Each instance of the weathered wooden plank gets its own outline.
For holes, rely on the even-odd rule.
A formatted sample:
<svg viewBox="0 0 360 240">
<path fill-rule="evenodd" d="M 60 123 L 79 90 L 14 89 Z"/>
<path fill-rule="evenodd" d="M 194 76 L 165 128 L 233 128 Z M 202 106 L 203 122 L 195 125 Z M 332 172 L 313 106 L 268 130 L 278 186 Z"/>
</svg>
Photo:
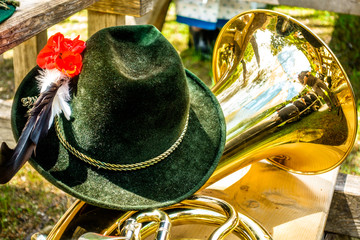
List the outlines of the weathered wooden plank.
<svg viewBox="0 0 360 240">
<path fill-rule="evenodd" d="M 6 142 L 9 146 L 10 147 L 14 147 L 16 143 L 15 142 L 12 131 L 11 126 L 10 117 L 11 119 L 11 109 L 12 101 L 5 101 L 0 99 L 0 142 Z"/>
<path fill-rule="evenodd" d="M 351 237 L 349 236 L 340 235 L 332 233 L 325 233 L 324 236 L 323 240 L 351 240 Z"/>
<path fill-rule="evenodd" d="M 88 35 L 89 37 L 93 35 L 96 32 L 104 28 L 109 27 L 123 25 L 125 24 L 125 15 L 121 15 L 105 13 L 96 11 L 88 10 Z"/>
<path fill-rule="evenodd" d="M 317 240 L 322 240 L 327 216 L 329 210 L 335 184 L 338 168 L 326 173 L 318 175 L 299 175 L 290 173 L 280 169 L 266 162 L 261 161 L 253 164 L 211 185 L 199 194 L 211 194 L 212 196 L 221 198 L 232 204 L 238 211 L 256 220 L 277 240 L 302 240 L 306 239 Z"/>
<path fill-rule="evenodd" d="M 36 46 L 36 35 L 28 40 L 22 43 L 14 48 L 14 55 L 13 59 L 14 71 L 14 77 L 15 89 L 16 89 L 23 78 L 29 71 L 32 67 L 36 66 L 37 47 Z"/>
<path fill-rule="evenodd" d="M 15 141 L 12 132 L 10 122 L 10 120 L 6 119 L 1 119 L 0 117 L 0 136 L 1 142 L 6 142 L 9 146 L 10 147 L 14 147 L 15 145 Z"/>
<path fill-rule="evenodd" d="M 153 9 L 153 1 L 151 0 L 131 0 L 133 1 L 125 0 L 101 0 L 87 8 L 90 10 L 114 14 L 131 15 L 133 16 L 140 17 L 144 15 Z"/>
<path fill-rule="evenodd" d="M 350 236 L 355 237 L 360 237 L 360 176 L 348 175 L 343 174 L 339 174 L 337 178 L 334 195 L 331 205 L 325 229 L 326 231 Z"/>
<path fill-rule="evenodd" d="M 17 88 L 23 79 L 26 75 L 32 68 L 36 66 L 36 61 L 37 55 L 40 51 L 45 45 L 47 40 L 47 31 L 45 30 L 37 35 L 22 43 L 14 48 L 13 59 L 14 71 L 14 75 L 15 89 Z"/>
<path fill-rule="evenodd" d="M 336 234 L 332 233 L 325 233 L 324 238 L 323 240 L 355 240 L 355 239 L 349 236 Z"/>
<path fill-rule="evenodd" d="M 153 6 L 153 10 L 151 11 L 147 14 L 142 17 L 136 18 L 134 18 L 134 22 L 137 24 L 149 24 L 153 25 L 160 31 L 161 31 L 164 23 L 171 0 L 154 0 Z M 128 24 L 128 22 L 125 23 Z"/>
<path fill-rule="evenodd" d="M 311 8 L 321 10 L 332 11 L 332 12 L 348 14 L 356 15 L 360 15 L 360 1 L 356 0 L 355 1 L 343 0 L 315 0 L 317 1 L 311 0 L 255 0 L 255 2 L 259 2 L 268 4 L 279 5 L 297 6 L 298 7 Z"/>
<path fill-rule="evenodd" d="M 20 0 L 20 6 L 16 11 L 13 16 L 0 25 L 0 54 L 27 40 L 55 24 L 65 19 L 75 13 L 89 6 L 98 0 L 46 0 Z"/>
<path fill-rule="evenodd" d="M 0 119 L 10 120 L 11 114 L 11 112 L 12 100 L 4 100 L 0 99 Z M 0 123 L 0 127 L 3 127 L 2 123 L 1 125 Z M 10 127 L 10 124 L 9 125 Z"/>
</svg>

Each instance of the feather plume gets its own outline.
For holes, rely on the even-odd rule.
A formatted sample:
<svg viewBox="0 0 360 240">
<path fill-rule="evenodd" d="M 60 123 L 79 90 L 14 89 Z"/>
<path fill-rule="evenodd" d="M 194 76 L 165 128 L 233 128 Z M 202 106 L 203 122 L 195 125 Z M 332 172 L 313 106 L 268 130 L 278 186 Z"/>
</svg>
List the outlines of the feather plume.
<svg viewBox="0 0 360 240">
<path fill-rule="evenodd" d="M 52 107 L 58 91 L 65 82 L 62 78 L 54 82 L 53 82 L 41 93 L 30 112 L 27 122 L 20 136 L 17 144 L 14 150 L 10 149 L 5 143 L 2 143 L 0 157 L 0 184 L 7 183 L 27 161 L 35 151 L 37 144 L 42 137 L 46 136 L 51 125 L 48 124 L 52 123 L 53 114 Z"/>
<path fill-rule="evenodd" d="M 26 124 L 20 136 L 15 149 L 10 149 L 5 142 L 1 144 L 0 151 L 0 185 L 8 182 L 31 156 L 35 151 L 38 143 L 40 139 L 47 135 L 49 129 L 52 125 L 54 117 L 62 112 L 67 119 L 70 120 L 71 110 L 68 101 L 70 100 L 69 85 L 70 79 L 80 73 L 82 66 L 82 58 L 81 54 L 86 46 L 85 41 L 79 40 L 79 36 L 73 40 L 66 38 L 59 32 L 50 37 L 45 47 L 38 54 L 36 62 L 41 69 L 38 76 L 36 77 L 40 91 L 40 95 L 31 110 Z"/>
<path fill-rule="evenodd" d="M 54 117 L 62 112 L 63 112 L 65 117 L 69 120 L 71 113 L 71 109 L 68 103 L 69 99 L 70 101 L 69 86 L 70 78 L 63 73 L 56 69 L 42 69 L 38 72 L 40 73 L 36 78 L 38 82 L 39 89 L 41 93 L 45 91 L 51 84 L 55 82 L 62 81 L 62 85 L 59 88 L 54 98 L 52 105 L 52 114 L 49 120 L 49 128 L 51 127 Z"/>
</svg>

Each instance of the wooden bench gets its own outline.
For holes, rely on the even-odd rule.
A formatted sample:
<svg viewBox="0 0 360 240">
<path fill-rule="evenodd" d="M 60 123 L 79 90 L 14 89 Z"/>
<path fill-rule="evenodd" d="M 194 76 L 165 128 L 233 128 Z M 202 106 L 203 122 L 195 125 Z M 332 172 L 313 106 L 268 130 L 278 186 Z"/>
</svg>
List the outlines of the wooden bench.
<svg viewBox="0 0 360 240">
<path fill-rule="evenodd" d="M 340 173 L 338 174 L 333 197 L 325 228 L 325 232 L 341 234 L 352 237 L 360 238 L 360 176 L 348 175 Z"/>
</svg>

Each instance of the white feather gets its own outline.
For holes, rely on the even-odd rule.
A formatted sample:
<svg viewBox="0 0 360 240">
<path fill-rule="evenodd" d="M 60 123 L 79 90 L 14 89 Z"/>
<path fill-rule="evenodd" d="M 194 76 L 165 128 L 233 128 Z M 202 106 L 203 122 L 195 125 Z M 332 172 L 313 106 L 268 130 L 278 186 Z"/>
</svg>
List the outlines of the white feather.
<svg viewBox="0 0 360 240">
<path fill-rule="evenodd" d="M 65 116 L 68 120 L 70 119 L 71 111 L 68 101 L 70 100 L 69 87 L 69 86 L 68 82 L 66 82 L 58 89 L 57 93 L 54 98 L 52 108 L 53 113 L 52 115 L 54 116 L 63 112 Z"/>
<path fill-rule="evenodd" d="M 38 82 L 38 87 L 41 93 L 44 92 L 51 83 L 56 82 L 62 78 L 68 78 L 68 77 L 56 69 L 43 69 L 39 70 L 39 75 L 35 77 Z"/>
<path fill-rule="evenodd" d="M 43 69 L 39 71 L 40 75 L 37 76 L 38 85 L 40 92 L 44 92 L 51 83 L 63 79 L 63 84 L 59 88 L 53 100 L 51 112 L 51 116 L 49 122 L 49 128 L 52 126 L 53 120 L 55 116 L 63 112 L 65 117 L 69 120 L 71 115 L 71 109 L 68 103 L 70 101 L 69 84 L 70 78 L 61 72 L 56 69 Z"/>
</svg>

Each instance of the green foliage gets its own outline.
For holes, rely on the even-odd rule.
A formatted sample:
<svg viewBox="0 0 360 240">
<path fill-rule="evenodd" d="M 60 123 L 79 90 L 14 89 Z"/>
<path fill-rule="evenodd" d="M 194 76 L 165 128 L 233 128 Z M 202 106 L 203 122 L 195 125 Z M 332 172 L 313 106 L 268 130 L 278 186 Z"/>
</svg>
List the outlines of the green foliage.
<svg viewBox="0 0 360 240">
<path fill-rule="evenodd" d="M 359 98 L 360 94 L 360 36 L 359 32 L 360 26 L 360 17 L 351 15 L 339 14 L 336 19 L 334 30 L 332 34 L 332 40 L 330 41 L 329 46 L 337 57 L 344 68 L 351 82 L 357 98 Z"/>
<path fill-rule="evenodd" d="M 164 25 L 162 32 L 164 36 L 168 39 L 179 52 L 181 52 L 187 49 L 188 48 L 189 36 L 189 28 L 187 25 L 178 23 L 174 20 L 170 20 L 172 21 L 167 21 Z"/>
<path fill-rule="evenodd" d="M 6 240 L 19 239 L 23 239 L 28 236 L 37 231 L 39 231 L 46 226 L 55 224 L 63 213 L 69 206 L 70 197 L 61 192 L 47 182 L 27 163 L 14 178 L 10 183 L 0 186 L 0 239 Z"/>
<path fill-rule="evenodd" d="M 14 75 L 12 59 L 7 59 L 3 58 L 2 60 L 0 57 L 0 67 L 1 65 L 0 72 L 0 99 L 5 100 L 11 99 L 13 97 L 14 87 Z"/>
<path fill-rule="evenodd" d="M 359 32 L 360 26 L 360 17 L 351 15 L 338 14 L 336 18 L 334 29 L 329 46 L 337 57 L 342 65 L 350 80 L 354 92 L 357 99 L 358 113 L 360 104 L 359 100 L 360 92 L 360 36 Z M 359 164 L 360 155 L 359 132 L 354 146 L 354 147 L 347 158 L 341 166 L 340 171 L 349 174 L 360 175 L 360 162 Z"/>
<path fill-rule="evenodd" d="M 268 8 L 275 11 L 281 12 L 301 21 L 304 19 L 308 19 L 308 21 L 307 22 L 313 25 L 320 23 L 321 25 L 325 27 L 327 26 L 331 26 L 335 24 L 337 14 L 333 12 L 319 10 L 307 8 L 298 7 L 294 7 L 281 5 L 268 5 Z M 309 26 L 309 24 L 305 25 Z"/>
<path fill-rule="evenodd" d="M 360 109 L 360 103 L 359 99 L 360 95 L 360 25 L 360 16 L 341 14 L 330 12 L 304 8 L 281 6 L 270 6 L 269 8 L 273 10 L 287 14 L 302 22 L 326 42 L 332 51 L 336 56 L 343 67 L 350 80 L 354 92 L 357 100 L 358 113 Z M 347 158 L 341 166 L 340 171 L 346 173 L 351 174 L 360 175 L 360 154 L 359 152 L 360 148 L 359 133 L 357 136 L 354 147 Z"/>
</svg>

